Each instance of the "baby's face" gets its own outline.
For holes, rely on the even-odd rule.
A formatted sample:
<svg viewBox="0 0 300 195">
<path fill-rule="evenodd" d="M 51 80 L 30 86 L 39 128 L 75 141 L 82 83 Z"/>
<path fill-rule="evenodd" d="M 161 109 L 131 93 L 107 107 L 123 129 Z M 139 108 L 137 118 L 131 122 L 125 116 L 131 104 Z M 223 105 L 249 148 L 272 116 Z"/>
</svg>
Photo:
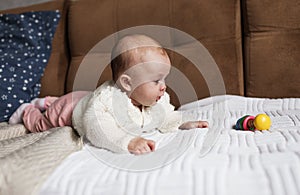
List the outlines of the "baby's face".
<svg viewBox="0 0 300 195">
<path fill-rule="evenodd" d="M 167 55 L 164 55 L 157 51 L 153 51 L 149 50 L 151 51 L 145 53 L 145 55 L 139 57 L 141 58 L 135 60 L 136 64 L 127 70 L 126 73 L 131 77 L 132 88 L 131 92 L 129 96 L 135 106 L 152 106 L 163 96 L 166 89 L 165 79 L 169 73 L 171 66 L 170 61 Z"/>
</svg>

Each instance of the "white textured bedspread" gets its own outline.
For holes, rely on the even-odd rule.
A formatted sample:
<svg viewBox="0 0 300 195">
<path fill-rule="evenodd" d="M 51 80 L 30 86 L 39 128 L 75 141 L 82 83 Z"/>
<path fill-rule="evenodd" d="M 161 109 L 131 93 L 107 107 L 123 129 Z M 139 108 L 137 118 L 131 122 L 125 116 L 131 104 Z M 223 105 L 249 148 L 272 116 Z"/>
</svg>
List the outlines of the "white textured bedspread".
<svg viewBox="0 0 300 195">
<path fill-rule="evenodd" d="M 209 129 L 197 129 L 169 134 L 154 133 L 146 136 L 150 139 L 154 139 L 157 143 L 157 150 L 150 154 L 138 156 L 114 154 L 106 150 L 98 149 L 86 144 L 81 151 L 75 152 L 63 161 L 43 185 L 40 191 L 41 195 L 55 194 L 84 195 L 98 194 L 113 195 L 123 194 L 164 195 L 186 194 L 225 195 L 300 195 L 300 99 L 289 98 L 285 99 L 270 99 L 248 98 L 233 96 L 219 96 L 202 100 L 186 105 L 181 108 L 185 113 L 200 119 L 209 121 L 210 125 Z M 255 115 L 259 113 L 266 113 L 271 117 L 273 124 L 269 131 L 238 131 L 232 128 L 238 119 L 246 114 Z"/>
</svg>

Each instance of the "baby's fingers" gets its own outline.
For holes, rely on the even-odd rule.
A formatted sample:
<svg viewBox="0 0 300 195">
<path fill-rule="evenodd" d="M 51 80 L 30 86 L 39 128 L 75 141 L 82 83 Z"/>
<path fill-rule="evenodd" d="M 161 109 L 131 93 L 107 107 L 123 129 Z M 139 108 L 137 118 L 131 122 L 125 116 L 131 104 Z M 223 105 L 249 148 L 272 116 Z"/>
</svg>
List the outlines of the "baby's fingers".
<svg viewBox="0 0 300 195">
<path fill-rule="evenodd" d="M 149 147 L 145 147 L 144 148 L 140 148 L 134 153 L 139 155 L 140 154 L 145 154 L 151 152 L 151 149 Z"/>
<path fill-rule="evenodd" d="M 155 143 L 153 141 L 149 140 L 147 140 L 147 141 L 141 150 L 140 150 L 142 154 L 146 153 L 150 153 L 150 152 L 154 151 L 155 145 Z"/>
<path fill-rule="evenodd" d="M 155 149 L 155 142 L 151 140 L 147 140 L 147 144 L 150 149 L 150 151 L 154 151 Z"/>
<path fill-rule="evenodd" d="M 198 121 L 198 128 L 207 128 L 209 125 L 207 121 Z"/>
<path fill-rule="evenodd" d="M 137 149 L 137 154 L 142 154 L 149 153 L 153 151 L 154 151 L 155 145 L 155 143 L 151 140 L 147 140 L 147 141 L 143 143 L 140 145 L 139 146 Z"/>
</svg>

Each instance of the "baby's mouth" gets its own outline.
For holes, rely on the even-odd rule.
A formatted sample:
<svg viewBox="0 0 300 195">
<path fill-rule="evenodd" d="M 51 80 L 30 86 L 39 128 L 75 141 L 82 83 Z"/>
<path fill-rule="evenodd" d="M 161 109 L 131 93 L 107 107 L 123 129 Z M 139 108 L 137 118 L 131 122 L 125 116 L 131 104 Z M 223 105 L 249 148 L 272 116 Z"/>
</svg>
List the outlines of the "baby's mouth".
<svg viewBox="0 0 300 195">
<path fill-rule="evenodd" d="M 162 96 L 158 96 L 156 100 L 157 101 L 159 101 L 161 97 Z"/>
</svg>

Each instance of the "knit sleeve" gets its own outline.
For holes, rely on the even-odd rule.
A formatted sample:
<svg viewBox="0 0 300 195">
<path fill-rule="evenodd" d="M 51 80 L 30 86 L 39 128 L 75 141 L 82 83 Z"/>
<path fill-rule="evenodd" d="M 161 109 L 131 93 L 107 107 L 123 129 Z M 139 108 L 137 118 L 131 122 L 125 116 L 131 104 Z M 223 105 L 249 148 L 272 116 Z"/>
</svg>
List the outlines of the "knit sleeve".
<svg viewBox="0 0 300 195">
<path fill-rule="evenodd" d="M 174 107 L 170 102 L 170 98 L 168 94 L 166 92 L 164 95 L 158 103 L 161 105 L 164 110 L 165 115 L 164 120 L 160 127 L 157 129 L 163 133 L 172 132 L 178 130 L 179 127 L 182 123 L 182 114 L 180 111 L 176 111 L 175 112 Z"/>
<path fill-rule="evenodd" d="M 109 111 L 105 105 L 103 105 L 101 101 L 98 101 L 96 97 L 95 99 L 91 101 L 89 106 L 83 116 L 83 127 L 85 130 L 85 135 L 88 140 L 95 146 L 100 148 L 104 148 L 117 153 L 129 153 L 128 148 L 129 141 L 136 137 L 120 127 L 115 120 L 113 116 Z"/>
<path fill-rule="evenodd" d="M 198 120 L 196 116 L 195 118 L 195 114 L 190 114 L 186 112 L 182 111 L 178 111 L 174 110 L 174 106 L 170 103 L 170 98 L 168 94 L 166 92 L 165 94 L 158 103 L 163 108 L 163 112 L 159 112 L 161 113 L 165 113 L 164 116 L 163 122 L 161 124 L 157 129 L 161 132 L 164 133 L 177 131 L 182 124 L 189 121 L 194 121 Z"/>
</svg>

